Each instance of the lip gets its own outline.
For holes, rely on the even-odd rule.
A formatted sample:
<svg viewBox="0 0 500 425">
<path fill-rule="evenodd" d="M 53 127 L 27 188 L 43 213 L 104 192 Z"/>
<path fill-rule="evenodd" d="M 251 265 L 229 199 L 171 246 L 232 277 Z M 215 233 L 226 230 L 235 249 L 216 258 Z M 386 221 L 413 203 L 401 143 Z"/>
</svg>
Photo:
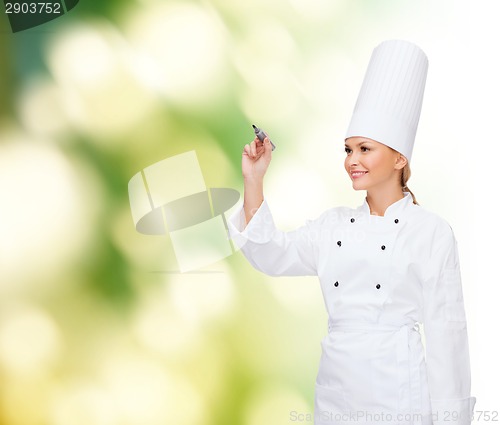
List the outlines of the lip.
<svg viewBox="0 0 500 425">
<path fill-rule="evenodd" d="M 361 177 L 368 173 L 367 171 L 354 171 L 350 172 L 351 179 L 356 179 Z"/>
</svg>

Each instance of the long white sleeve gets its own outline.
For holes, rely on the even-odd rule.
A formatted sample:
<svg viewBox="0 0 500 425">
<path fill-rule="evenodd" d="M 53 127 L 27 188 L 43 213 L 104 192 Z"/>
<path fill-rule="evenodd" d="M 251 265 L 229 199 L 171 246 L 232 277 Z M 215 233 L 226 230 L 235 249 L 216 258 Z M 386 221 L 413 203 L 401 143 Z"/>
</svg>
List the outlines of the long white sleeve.
<svg viewBox="0 0 500 425">
<path fill-rule="evenodd" d="M 424 328 L 426 344 L 426 359 L 433 420 L 434 425 L 470 425 L 476 398 L 470 396 L 471 384 L 469 349 L 466 318 L 463 297 L 459 259 L 457 243 L 452 228 L 445 222 L 436 231 L 433 244 L 432 255 L 423 286 L 424 304 Z"/>
<path fill-rule="evenodd" d="M 273 276 L 287 275 L 291 276 L 306 275 L 317 275 L 318 242 L 321 236 L 320 219 L 312 221 L 307 221 L 305 225 L 291 232 L 284 232 L 276 228 L 272 215 L 266 200 L 265 199 L 246 227 L 243 205 L 228 219 L 228 226 L 231 237 L 254 267 L 266 274 Z"/>
</svg>

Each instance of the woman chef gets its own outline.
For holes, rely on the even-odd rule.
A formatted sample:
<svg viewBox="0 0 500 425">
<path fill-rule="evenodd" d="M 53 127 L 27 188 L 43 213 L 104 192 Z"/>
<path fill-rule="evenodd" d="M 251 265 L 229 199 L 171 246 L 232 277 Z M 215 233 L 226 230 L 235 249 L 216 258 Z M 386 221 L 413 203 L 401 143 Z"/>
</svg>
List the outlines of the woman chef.
<svg viewBox="0 0 500 425">
<path fill-rule="evenodd" d="M 373 52 L 345 139 L 345 167 L 355 190 L 366 190 L 365 202 L 357 208 L 337 207 L 324 212 L 320 217 L 291 232 L 283 232 L 276 228 L 267 202 L 263 195 L 263 178 L 271 159 L 271 146 L 267 137 L 263 143 L 256 139 L 244 148 L 242 163 L 245 190 L 243 206 L 232 216 L 229 223 L 231 235 L 252 265 L 268 275 L 318 275 L 328 315 L 328 334 L 321 342 L 322 352 L 315 388 L 315 425 L 358 423 L 461 425 L 470 424 L 476 399 L 470 395 L 470 367 L 466 318 L 463 300 L 457 243 L 452 228 L 444 219 L 420 206 L 406 184 L 410 174 L 409 166 L 422 103 L 428 64 L 427 57 L 420 48 L 406 41 L 390 40 L 380 44 Z M 425 335 L 425 352 L 421 339 L 420 323 Z"/>
</svg>

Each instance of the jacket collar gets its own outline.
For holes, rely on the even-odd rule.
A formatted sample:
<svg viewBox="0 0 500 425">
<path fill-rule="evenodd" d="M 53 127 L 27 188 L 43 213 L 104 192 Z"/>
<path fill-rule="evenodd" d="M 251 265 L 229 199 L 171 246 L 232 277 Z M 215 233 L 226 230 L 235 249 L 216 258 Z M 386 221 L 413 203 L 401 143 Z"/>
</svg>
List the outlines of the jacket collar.
<svg viewBox="0 0 500 425">
<path fill-rule="evenodd" d="M 406 209 L 413 204 L 413 199 L 410 192 L 403 192 L 405 196 L 401 199 L 388 206 L 383 216 L 370 215 L 370 208 L 365 195 L 363 203 L 361 207 L 361 212 L 371 217 L 384 219 L 382 218 L 394 219 L 403 214 Z"/>
</svg>

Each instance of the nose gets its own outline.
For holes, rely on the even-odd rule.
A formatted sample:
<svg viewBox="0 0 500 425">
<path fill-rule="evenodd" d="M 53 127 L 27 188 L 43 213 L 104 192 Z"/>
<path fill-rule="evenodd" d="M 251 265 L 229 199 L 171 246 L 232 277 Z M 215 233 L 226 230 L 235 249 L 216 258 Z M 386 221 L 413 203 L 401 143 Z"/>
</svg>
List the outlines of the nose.
<svg viewBox="0 0 500 425">
<path fill-rule="evenodd" d="M 354 151 L 352 151 L 350 155 L 347 158 L 347 165 L 350 167 L 357 165 L 358 165 L 357 153 Z"/>
</svg>

